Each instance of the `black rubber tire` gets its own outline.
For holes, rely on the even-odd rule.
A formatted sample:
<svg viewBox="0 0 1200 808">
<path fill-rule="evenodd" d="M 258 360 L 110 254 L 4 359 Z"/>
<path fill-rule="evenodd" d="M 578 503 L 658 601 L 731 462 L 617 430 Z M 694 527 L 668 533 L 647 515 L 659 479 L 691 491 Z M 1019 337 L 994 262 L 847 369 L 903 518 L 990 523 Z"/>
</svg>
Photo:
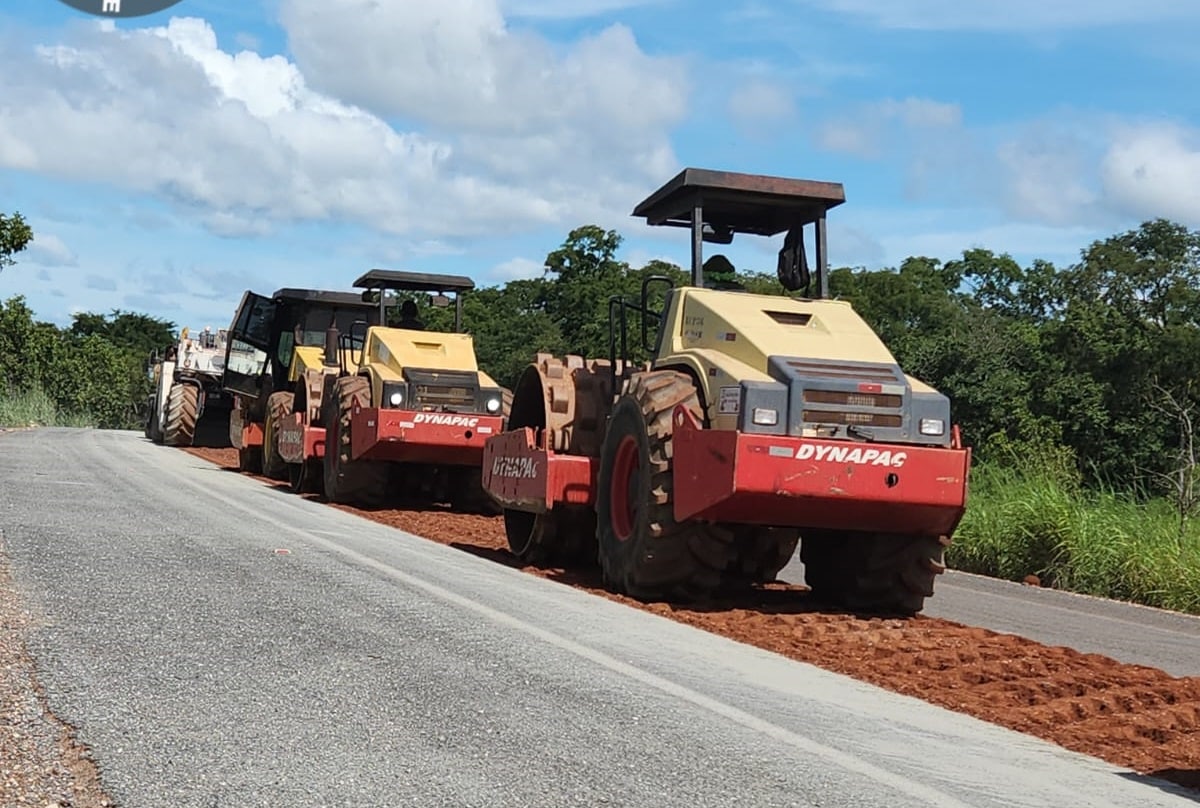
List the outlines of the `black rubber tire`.
<svg viewBox="0 0 1200 808">
<path fill-rule="evenodd" d="M 331 400 L 323 402 L 322 409 L 326 425 L 326 438 L 323 473 L 325 497 L 332 502 L 373 507 L 381 505 L 387 496 L 388 464 L 377 461 L 352 460 L 350 455 L 352 406 L 357 402 L 362 406 L 370 406 L 370 382 L 364 377 L 340 377 L 326 389 L 331 391 Z"/>
<path fill-rule="evenodd" d="M 491 497 L 482 484 L 482 467 L 461 467 L 451 470 L 451 488 L 450 503 L 452 508 L 457 511 L 491 516 L 500 515 L 504 509 Z M 501 432 L 505 431 L 512 405 L 512 392 L 507 388 L 502 387 Z"/>
<path fill-rule="evenodd" d="M 287 464 L 289 485 L 291 492 L 299 494 L 323 494 L 323 468 L 321 459 L 313 458 L 298 464 Z"/>
<path fill-rule="evenodd" d="M 264 437 L 262 451 L 262 473 L 270 479 L 284 481 L 289 479 L 288 463 L 280 455 L 278 447 L 278 437 L 279 427 L 283 420 L 293 413 L 294 394 L 289 391 L 280 391 L 270 394 L 266 404 L 266 415 L 263 431 Z"/>
<path fill-rule="evenodd" d="M 502 410 L 501 412 L 503 420 L 501 428 L 502 432 L 508 430 L 508 422 L 512 407 L 513 397 L 513 393 L 510 389 L 502 387 Z"/>
<path fill-rule="evenodd" d="M 950 542 L 947 537 L 857 533 L 830 531 L 811 531 L 802 538 L 800 552 L 807 583 L 816 599 L 854 611 L 909 616 L 922 612 L 925 599 L 933 594 L 936 577 L 945 571 L 944 552 Z"/>
<path fill-rule="evenodd" d="M 482 482 L 482 467 L 459 467 L 450 469 L 450 504 L 452 509 L 459 512 L 492 516 L 499 515 L 503 510 L 490 496 L 484 488 Z"/>
<path fill-rule="evenodd" d="M 770 527 L 750 525 L 731 526 L 735 536 L 736 559 L 726 577 L 727 589 L 744 589 L 752 585 L 776 582 L 778 574 L 793 558 L 800 540 L 800 531 L 796 528 Z"/>
<path fill-rule="evenodd" d="M 160 423 L 159 412 L 157 406 L 157 393 L 151 406 L 151 411 L 147 421 L 147 437 L 153 442 L 160 445 L 163 444 L 164 438 L 163 431 Z"/>
<path fill-rule="evenodd" d="M 696 601 L 710 598 L 727 584 L 724 574 L 737 558 L 733 531 L 720 525 L 695 521 L 676 523 L 671 500 L 673 488 L 672 461 L 673 410 L 682 403 L 699 419 L 704 418 L 694 384 L 688 375 L 672 371 L 653 371 L 636 374 L 612 411 L 602 448 L 597 488 L 597 531 L 599 560 L 606 583 L 616 591 L 643 600 Z M 625 493 L 614 492 L 614 483 L 625 487 Z M 621 536 L 624 522 L 629 522 L 627 535 Z"/>
<path fill-rule="evenodd" d="M 166 417 L 163 432 L 163 443 L 168 446 L 185 447 L 193 445 L 199 410 L 199 388 L 192 384 L 176 383 L 170 388 L 166 407 Z"/>
<path fill-rule="evenodd" d="M 238 450 L 238 466 L 240 471 L 252 473 L 261 473 L 262 465 L 262 447 L 257 446 L 243 448 Z"/>
</svg>

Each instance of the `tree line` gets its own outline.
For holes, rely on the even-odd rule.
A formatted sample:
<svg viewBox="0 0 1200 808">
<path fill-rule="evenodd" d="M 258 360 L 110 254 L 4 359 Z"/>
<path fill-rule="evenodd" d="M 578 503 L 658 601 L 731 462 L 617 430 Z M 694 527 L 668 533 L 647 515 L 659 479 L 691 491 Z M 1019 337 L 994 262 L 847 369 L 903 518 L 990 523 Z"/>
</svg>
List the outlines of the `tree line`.
<svg viewBox="0 0 1200 808">
<path fill-rule="evenodd" d="M 1039 259 L 1023 267 L 1006 254 L 975 248 L 948 262 L 914 255 L 894 268 L 869 270 L 841 267 L 829 272 L 830 295 L 850 302 L 887 344 L 904 369 L 950 396 L 954 415 L 980 463 L 1051 462 L 1070 468 L 1085 483 L 1119 491 L 1168 494 L 1183 504 L 1197 489 L 1195 446 L 1200 418 L 1200 232 L 1160 218 L 1088 245 L 1075 263 L 1062 267 Z M 535 350 L 606 357 L 609 350 L 608 299 L 617 294 L 636 300 L 646 275 L 666 275 L 683 284 L 688 276 L 679 266 L 657 260 L 636 268 L 617 258 L 623 238 L 615 231 L 589 225 L 574 229 L 546 258 L 544 275 L 469 292 L 464 298 L 464 326 L 473 336 L 481 368 L 510 387 Z M 175 340 L 175 324 L 139 312 L 79 313 L 65 329 L 37 321 L 21 297 L 0 305 L 0 392 L 39 386 L 65 408 L 88 408 L 103 426 L 137 426 L 147 387 L 145 357 Z M 742 271 L 736 277 L 749 291 L 783 293 L 773 273 Z M 450 327 L 453 312 L 421 305 L 428 327 Z M 15 250 L 0 232 L 0 257 L 10 259 Z M 630 340 L 634 360 L 646 358 L 637 339 Z"/>
</svg>

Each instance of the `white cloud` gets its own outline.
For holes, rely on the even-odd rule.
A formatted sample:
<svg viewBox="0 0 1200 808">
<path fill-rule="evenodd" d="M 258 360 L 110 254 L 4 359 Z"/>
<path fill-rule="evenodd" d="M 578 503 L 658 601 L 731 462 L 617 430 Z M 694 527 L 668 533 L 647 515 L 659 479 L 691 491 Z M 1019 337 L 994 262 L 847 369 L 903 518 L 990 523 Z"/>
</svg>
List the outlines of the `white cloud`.
<svg viewBox="0 0 1200 808">
<path fill-rule="evenodd" d="M 886 120 L 898 119 L 908 126 L 914 128 L 958 126 L 962 121 L 961 108 L 956 104 L 940 102 L 928 99 L 910 97 L 902 100 L 889 99 L 879 103 L 877 109 L 878 115 Z"/>
<path fill-rule="evenodd" d="M 1075 29 L 1181 20 L 1200 20 L 1200 4 L 1178 0 L 1143 0 L 1135 4 L 1122 0 L 991 0 L 905 0 L 798 0 L 803 4 L 863 18 L 878 26 L 886 28 L 938 30 L 1036 31 L 1052 29 Z"/>
<path fill-rule="evenodd" d="M 1101 198 L 1093 166 L 1088 164 L 1089 145 L 1071 133 L 1034 125 L 1018 137 L 1000 144 L 996 152 L 1000 174 L 998 186 L 1004 189 L 1008 210 L 1020 219 L 1056 224 L 1070 224 L 1094 217 Z"/>
<path fill-rule="evenodd" d="M 737 87 L 730 96 L 727 109 L 735 125 L 749 133 L 764 133 L 775 127 L 779 127 L 794 120 L 797 112 L 793 98 L 787 88 L 777 82 L 760 78 L 754 78 Z"/>
<path fill-rule="evenodd" d="M 530 134 L 568 127 L 592 145 L 590 132 L 652 135 L 681 120 L 685 110 L 684 71 L 674 60 L 644 55 L 627 26 L 613 25 L 562 50 L 528 30 L 509 28 L 494 0 L 461 0 L 405 5 L 377 3 L 365 10 L 350 0 L 283 0 L 281 15 L 298 62 L 314 85 L 367 108 L 462 131 L 480 133 Z"/>
<path fill-rule="evenodd" d="M 117 287 L 116 281 L 110 277 L 93 274 L 87 274 L 85 281 L 85 287 L 92 290 L 103 291 L 116 291 Z"/>
<path fill-rule="evenodd" d="M 1200 131 L 1173 125 L 1149 124 L 1122 128 L 1116 134 L 1100 165 L 1100 174 L 1110 203 L 1122 211 L 1142 218 L 1161 217 L 1171 218 L 1192 227 L 1200 227 Z"/>
<path fill-rule="evenodd" d="M 940 228 L 933 226 L 915 229 L 911 232 L 881 236 L 878 240 L 885 252 L 889 265 L 897 265 L 903 258 L 911 256 L 926 256 L 947 260 L 960 259 L 963 251 L 976 248 L 990 249 L 998 253 L 1009 253 L 1019 261 L 1027 262 L 1037 258 L 1067 263 L 1077 259 L 1080 251 L 1094 240 L 1105 237 L 1106 232 L 1095 228 L 1080 226 L 1065 227 L 1031 223 L 1010 223 L 974 227 Z"/>
<path fill-rule="evenodd" d="M 18 254 L 17 259 L 45 267 L 67 267 L 76 266 L 78 262 L 77 256 L 60 237 L 51 233 L 42 233 L 35 228 L 34 237 L 24 253 Z"/>
<path fill-rule="evenodd" d="M 1037 118 L 986 127 L 965 126 L 959 106 L 922 99 L 870 103 L 845 116 L 831 119 L 819 126 L 814 136 L 819 147 L 868 159 L 897 158 L 904 171 L 905 198 L 926 203 L 980 205 L 1003 213 L 1014 222 L 1028 225 L 1100 228 L 1124 227 L 1132 220 L 1163 216 L 1191 227 L 1200 227 L 1200 128 L 1173 123 L 1122 120 L 1117 116 L 1056 107 Z"/>
<path fill-rule="evenodd" d="M 394 115 L 441 132 L 454 132 L 455 146 L 450 162 L 458 170 L 536 189 L 528 215 L 549 223 L 569 214 L 578 220 L 594 217 L 596 208 L 625 209 L 646 182 L 660 181 L 678 169 L 668 134 L 686 115 L 687 85 L 682 63 L 642 52 L 629 28 L 616 24 L 566 45 L 554 45 L 531 31 L 508 26 L 494 0 L 446 0 L 440 3 L 404 4 L 379 3 L 347 12 L 348 0 L 284 0 L 280 13 L 298 64 L 313 86 L 382 115 Z M 507 204 L 483 195 L 472 207 Z"/>
<path fill-rule="evenodd" d="M 959 128 L 963 122 L 960 105 L 921 98 L 910 97 L 903 99 L 889 99 L 861 105 L 848 115 L 826 121 L 816 129 L 815 136 L 818 147 L 871 159 L 883 156 L 885 142 L 898 141 L 896 123 L 901 127 L 899 134 L 904 134 L 904 130 L 921 129 L 930 130 Z"/>
<path fill-rule="evenodd" d="M 830 151 L 843 153 L 868 159 L 879 158 L 882 153 L 877 134 L 873 128 L 861 123 L 845 120 L 832 120 L 820 125 L 815 134 L 816 143 L 820 148 Z"/>
<path fill-rule="evenodd" d="M 494 266 L 488 273 L 489 280 L 496 282 L 506 282 L 511 280 L 541 277 L 544 273 L 544 262 L 535 261 L 524 257 L 515 257 Z"/>
<path fill-rule="evenodd" d="M 483 0 L 389 8 L 372 14 L 345 13 L 346 0 L 322 3 L 288 0 L 284 9 L 292 47 L 306 59 L 306 70 L 282 57 L 221 51 L 211 26 L 200 20 L 175 18 L 164 28 L 124 30 L 98 24 L 76 29 L 68 42 L 35 48 L 0 43 L 6 70 L 5 92 L 0 97 L 0 166 L 74 180 L 96 181 L 164 198 L 192 212 L 215 234 L 237 236 L 262 234 L 277 223 L 298 221 L 348 221 L 417 240 L 516 230 L 527 226 L 573 224 L 626 209 L 648 176 L 659 180 L 676 169 L 667 130 L 684 114 L 685 95 L 670 64 L 644 55 L 627 29 L 612 27 L 558 53 L 534 34 L 509 34 L 496 7 Z M 390 112 L 445 132 L 398 131 L 380 116 Z M 335 92 L 361 83 L 361 98 L 339 99 Z M 352 104 L 358 100 L 379 101 L 377 114 Z"/>
<path fill-rule="evenodd" d="M 663 5 L 671 0 L 500 0 L 500 5 L 505 14 L 512 17 L 554 19 L 571 19 L 595 16 L 645 5 Z"/>
</svg>

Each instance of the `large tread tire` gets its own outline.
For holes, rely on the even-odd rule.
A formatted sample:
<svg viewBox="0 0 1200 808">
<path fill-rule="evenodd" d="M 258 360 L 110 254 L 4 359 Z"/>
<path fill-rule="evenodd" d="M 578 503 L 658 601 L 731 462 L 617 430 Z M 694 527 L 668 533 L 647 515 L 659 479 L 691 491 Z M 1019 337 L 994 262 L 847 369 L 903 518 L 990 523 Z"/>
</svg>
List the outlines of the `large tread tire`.
<svg viewBox="0 0 1200 808">
<path fill-rule="evenodd" d="M 324 460 L 324 495 L 332 502 L 374 507 L 383 503 L 387 494 L 388 466 L 383 462 L 351 459 L 351 422 L 352 408 L 356 402 L 361 406 L 370 406 L 370 382 L 364 377 L 340 377 L 326 389 L 332 392 L 331 400 L 323 402 L 322 409 L 326 425 L 326 446 Z"/>
<path fill-rule="evenodd" d="M 779 573 L 793 558 L 800 540 L 800 531 L 796 528 L 741 525 L 734 527 L 737 556 L 732 569 L 726 576 L 728 589 L 742 589 L 755 585 L 775 582 Z"/>
<path fill-rule="evenodd" d="M 673 513 L 672 437 L 674 408 L 682 403 L 700 420 L 704 416 L 693 380 L 685 374 L 672 371 L 654 371 L 635 374 L 612 412 L 602 448 L 597 490 L 597 530 L 599 559 L 606 584 L 617 591 L 642 600 L 692 601 L 709 599 L 724 587 L 726 570 L 737 560 L 734 532 L 725 526 L 695 521 L 676 523 Z"/>
<path fill-rule="evenodd" d="M 504 509 L 489 495 L 482 482 L 482 467 L 469 467 L 457 469 L 452 472 L 452 481 L 451 506 L 454 510 L 483 515 L 492 516 L 500 515 Z M 502 418 L 501 432 L 505 431 L 511 411 L 513 396 L 512 391 L 507 388 L 501 387 L 501 394 L 502 405 L 500 414 Z"/>
<path fill-rule="evenodd" d="M 503 509 L 494 501 L 483 486 L 482 479 L 482 467 L 459 467 L 451 470 L 451 484 L 450 503 L 452 509 L 459 512 L 490 516 L 500 515 Z"/>
<path fill-rule="evenodd" d="M 156 444 L 162 445 L 164 441 L 164 436 L 162 426 L 160 422 L 160 414 L 157 407 L 157 393 L 151 406 L 151 411 L 147 423 L 147 437 Z"/>
<path fill-rule="evenodd" d="M 289 487 L 292 492 L 298 494 L 324 494 L 323 468 L 322 460 L 318 458 L 310 458 L 299 464 L 288 464 L 288 477 Z"/>
<path fill-rule="evenodd" d="M 163 431 L 163 443 L 168 446 L 187 447 L 193 445 L 199 410 L 199 388 L 192 384 L 176 383 L 170 388 L 166 408 L 166 419 Z"/>
<path fill-rule="evenodd" d="M 512 407 L 513 399 L 513 392 L 508 388 L 502 386 L 502 410 L 501 412 L 503 420 L 501 431 L 507 431 L 508 427 L 508 423 Z"/>
<path fill-rule="evenodd" d="M 923 611 L 925 599 L 933 595 L 935 578 L 945 571 L 944 552 L 950 541 L 948 537 L 826 531 L 815 531 L 805 535 L 801 542 L 801 560 L 804 565 L 806 582 L 817 599 L 855 611 L 910 616 Z"/>
<path fill-rule="evenodd" d="M 267 477 L 274 480 L 285 481 L 289 479 L 289 465 L 280 455 L 278 447 L 278 436 L 280 424 L 293 412 L 294 394 L 288 391 L 280 391 L 271 394 L 267 400 L 266 415 L 263 432 L 264 436 L 262 451 L 262 473 Z"/>
<path fill-rule="evenodd" d="M 243 448 L 238 450 L 238 467 L 240 471 L 257 474 L 262 472 L 262 447 L 256 446 Z"/>
</svg>

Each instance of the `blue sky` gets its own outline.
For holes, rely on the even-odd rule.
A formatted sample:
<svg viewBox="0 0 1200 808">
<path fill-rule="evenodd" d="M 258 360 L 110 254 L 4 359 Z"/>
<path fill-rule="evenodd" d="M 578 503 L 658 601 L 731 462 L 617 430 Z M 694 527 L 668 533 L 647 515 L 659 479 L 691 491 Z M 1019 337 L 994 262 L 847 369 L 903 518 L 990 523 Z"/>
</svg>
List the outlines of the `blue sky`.
<svg viewBox="0 0 1200 808">
<path fill-rule="evenodd" d="M 66 325 L 73 311 L 137 310 L 193 327 L 226 325 L 243 290 L 298 286 L 343 289 L 371 266 L 468 274 L 484 285 L 540 274 L 543 259 L 575 226 L 593 222 L 623 233 L 623 257 L 635 265 L 655 256 L 687 264 L 686 233 L 649 228 L 628 214 L 640 199 L 686 165 L 843 182 L 848 202 L 830 213 L 831 262 L 877 269 L 916 254 L 950 259 L 973 247 L 1070 264 L 1089 243 L 1160 215 L 1200 228 L 1200 4 L 1185 0 L 1004 0 L 393 0 L 186 0 L 154 16 L 105 22 L 53 0 L 7 0 L 0 11 L 0 212 L 21 211 L 36 230 L 35 244 L 0 275 L 0 300 L 22 293 L 40 318 Z M 770 270 L 777 245 L 748 239 L 725 250 L 738 266 Z"/>
</svg>

